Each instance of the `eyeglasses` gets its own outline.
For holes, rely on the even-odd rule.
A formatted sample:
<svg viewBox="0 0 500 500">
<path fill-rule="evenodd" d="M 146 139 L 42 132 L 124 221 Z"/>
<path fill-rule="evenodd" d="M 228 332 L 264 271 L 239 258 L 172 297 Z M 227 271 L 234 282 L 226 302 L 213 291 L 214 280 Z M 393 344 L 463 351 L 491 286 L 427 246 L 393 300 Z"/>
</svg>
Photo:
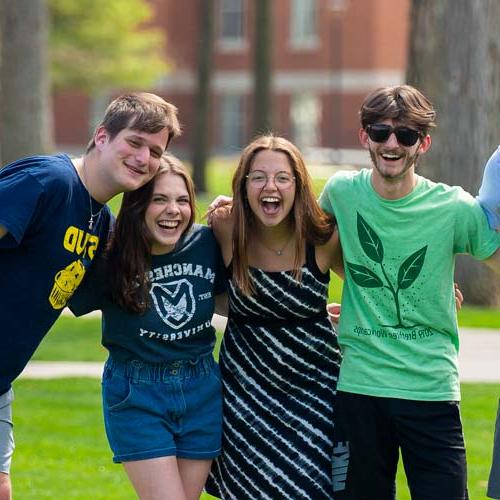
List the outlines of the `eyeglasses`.
<svg viewBox="0 0 500 500">
<path fill-rule="evenodd" d="M 257 188 L 262 188 L 268 183 L 269 179 L 273 180 L 276 187 L 283 189 L 289 188 L 294 183 L 295 177 L 286 172 L 279 172 L 274 175 L 268 175 L 262 171 L 256 170 L 246 175 L 246 177 L 251 185 Z"/>
<path fill-rule="evenodd" d="M 387 141 L 392 133 L 394 133 L 399 144 L 403 146 L 410 147 L 414 145 L 422 136 L 421 132 L 417 130 L 402 126 L 400 127 L 393 127 L 386 124 L 379 123 L 366 126 L 366 131 L 371 140 L 378 143 L 382 143 Z"/>
</svg>

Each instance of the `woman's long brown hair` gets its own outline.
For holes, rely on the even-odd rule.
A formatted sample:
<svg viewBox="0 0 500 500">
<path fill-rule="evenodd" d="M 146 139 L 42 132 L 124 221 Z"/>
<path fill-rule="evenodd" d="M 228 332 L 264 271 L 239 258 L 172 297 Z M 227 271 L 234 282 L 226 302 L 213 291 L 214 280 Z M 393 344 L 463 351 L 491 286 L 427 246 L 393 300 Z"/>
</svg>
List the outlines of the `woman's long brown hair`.
<svg viewBox="0 0 500 500">
<path fill-rule="evenodd" d="M 271 135 L 264 135 L 257 138 L 244 149 L 232 181 L 233 195 L 233 211 L 234 217 L 233 242 L 232 277 L 234 282 L 241 292 L 248 295 L 254 293 L 254 288 L 251 282 L 248 270 L 248 248 L 252 232 L 255 226 L 255 217 L 248 202 L 246 192 L 246 177 L 249 172 L 255 156 L 261 151 L 268 150 L 285 153 L 295 179 L 295 199 L 291 213 L 296 239 L 293 272 L 295 278 L 300 280 L 302 263 L 305 253 L 306 244 L 319 245 L 326 243 L 333 233 L 334 227 L 334 221 L 326 214 L 322 210 L 316 200 L 312 187 L 312 183 L 302 155 L 296 146 L 284 138 Z"/>
<path fill-rule="evenodd" d="M 131 313 L 144 313 L 150 305 L 149 291 L 150 285 L 148 276 L 151 266 L 152 236 L 145 222 L 145 213 L 153 195 L 156 180 L 161 176 L 167 174 L 179 175 L 184 181 L 189 195 L 189 201 L 191 209 L 191 216 L 185 233 L 190 229 L 194 221 L 195 213 L 195 196 L 193 182 L 189 174 L 178 158 L 166 152 L 162 157 L 159 169 L 155 176 L 147 183 L 139 189 L 124 194 L 121 206 L 105 255 L 106 269 L 113 301 Z"/>
</svg>

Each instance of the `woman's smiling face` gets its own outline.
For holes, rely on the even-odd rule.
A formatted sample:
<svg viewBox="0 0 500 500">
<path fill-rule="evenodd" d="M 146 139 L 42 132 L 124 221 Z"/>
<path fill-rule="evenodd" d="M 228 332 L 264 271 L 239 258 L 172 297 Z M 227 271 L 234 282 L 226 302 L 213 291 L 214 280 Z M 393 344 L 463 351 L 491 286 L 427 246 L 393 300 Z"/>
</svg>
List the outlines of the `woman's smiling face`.
<svg viewBox="0 0 500 500">
<path fill-rule="evenodd" d="M 171 251 L 188 226 L 191 215 L 191 209 L 189 193 L 184 180 L 181 176 L 173 173 L 160 174 L 156 180 L 152 197 L 145 214 L 145 222 L 150 232 L 152 240 L 152 255 L 163 254 Z"/>
<path fill-rule="evenodd" d="M 258 221 L 265 226 L 275 226 L 287 221 L 294 203 L 296 189 L 294 176 L 286 154 L 280 151 L 262 150 L 255 155 L 246 179 L 246 194 L 251 209 Z"/>
</svg>

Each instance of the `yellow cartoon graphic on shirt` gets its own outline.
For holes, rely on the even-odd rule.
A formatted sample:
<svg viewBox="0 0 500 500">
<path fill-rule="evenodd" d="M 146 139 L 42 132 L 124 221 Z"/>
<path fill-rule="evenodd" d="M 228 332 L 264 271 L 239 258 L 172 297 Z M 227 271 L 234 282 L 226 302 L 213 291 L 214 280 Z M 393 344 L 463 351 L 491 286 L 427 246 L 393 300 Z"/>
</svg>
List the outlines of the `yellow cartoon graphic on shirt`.
<svg viewBox="0 0 500 500">
<path fill-rule="evenodd" d="M 70 226 L 66 231 L 63 241 L 63 247 L 68 251 L 75 254 L 78 258 L 63 269 L 56 273 L 52 290 L 49 296 L 49 302 L 54 309 L 60 309 L 64 308 L 76 289 L 80 284 L 85 274 L 86 269 L 82 261 L 83 258 L 90 262 L 94 257 L 98 246 L 99 240 L 98 236 L 87 232 L 74 226 Z"/>
<path fill-rule="evenodd" d="M 83 264 L 80 260 L 78 260 L 71 263 L 64 269 L 58 272 L 55 277 L 55 281 L 49 298 L 50 303 L 54 309 L 62 309 L 66 304 L 82 280 L 85 273 L 85 268 Z"/>
</svg>

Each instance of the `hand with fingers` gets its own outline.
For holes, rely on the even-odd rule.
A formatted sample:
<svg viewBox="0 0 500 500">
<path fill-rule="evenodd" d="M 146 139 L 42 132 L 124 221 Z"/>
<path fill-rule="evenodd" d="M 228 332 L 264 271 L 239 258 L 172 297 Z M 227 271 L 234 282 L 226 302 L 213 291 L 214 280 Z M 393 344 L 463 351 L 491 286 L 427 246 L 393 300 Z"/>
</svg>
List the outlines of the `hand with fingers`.
<svg viewBox="0 0 500 500">
<path fill-rule="evenodd" d="M 207 222 L 208 226 L 211 226 L 215 215 L 218 218 L 224 219 L 228 219 L 231 213 L 232 207 L 232 197 L 227 196 L 223 195 L 219 195 L 211 202 L 209 206 L 206 214 Z"/>
<path fill-rule="evenodd" d="M 341 310 L 341 304 L 337 303 L 331 303 L 327 305 L 327 312 L 330 320 L 333 325 L 333 326 L 337 326 L 340 318 Z"/>
</svg>

